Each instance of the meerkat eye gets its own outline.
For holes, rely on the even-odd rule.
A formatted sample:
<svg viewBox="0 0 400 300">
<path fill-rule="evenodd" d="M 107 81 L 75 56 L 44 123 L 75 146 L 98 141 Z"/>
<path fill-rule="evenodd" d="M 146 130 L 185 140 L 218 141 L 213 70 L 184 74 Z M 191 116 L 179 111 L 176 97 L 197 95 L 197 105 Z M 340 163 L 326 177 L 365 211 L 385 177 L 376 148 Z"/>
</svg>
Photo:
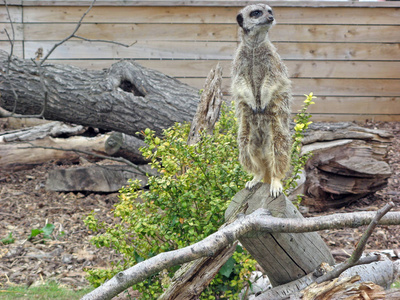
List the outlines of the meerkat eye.
<svg viewBox="0 0 400 300">
<path fill-rule="evenodd" d="M 271 10 L 272 9 L 268 10 L 268 13 L 272 15 L 273 15 L 273 11 Z"/>
<path fill-rule="evenodd" d="M 256 11 L 252 11 L 250 14 L 250 17 L 258 18 L 258 17 L 262 16 L 263 12 L 260 10 L 254 10 Z"/>
</svg>

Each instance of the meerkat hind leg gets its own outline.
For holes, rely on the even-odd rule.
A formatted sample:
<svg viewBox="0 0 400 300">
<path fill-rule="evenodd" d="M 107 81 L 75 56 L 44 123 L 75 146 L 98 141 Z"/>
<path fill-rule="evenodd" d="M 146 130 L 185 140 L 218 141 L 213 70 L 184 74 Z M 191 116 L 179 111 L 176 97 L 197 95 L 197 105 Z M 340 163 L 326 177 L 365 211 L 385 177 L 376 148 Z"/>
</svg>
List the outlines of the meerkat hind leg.
<svg viewBox="0 0 400 300">
<path fill-rule="evenodd" d="M 270 190 L 270 195 L 275 198 L 279 196 L 282 192 L 283 191 L 283 187 L 280 179 L 274 177 L 271 179 Z"/>
</svg>

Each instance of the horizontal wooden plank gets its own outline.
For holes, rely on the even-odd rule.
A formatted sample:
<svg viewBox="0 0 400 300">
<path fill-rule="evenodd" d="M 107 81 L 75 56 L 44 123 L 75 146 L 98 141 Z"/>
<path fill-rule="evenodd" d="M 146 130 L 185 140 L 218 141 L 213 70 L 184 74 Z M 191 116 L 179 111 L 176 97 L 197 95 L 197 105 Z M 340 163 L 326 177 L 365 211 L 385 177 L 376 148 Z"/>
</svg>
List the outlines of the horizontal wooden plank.
<svg viewBox="0 0 400 300">
<path fill-rule="evenodd" d="M 215 43 L 211 42 L 182 42 L 160 41 L 140 41 L 131 47 L 127 48 L 113 44 L 98 42 L 68 41 L 56 49 L 51 56 L 52 59 L 119 59 L 123 58 L 142 59 L 152 58 L 157 59 L 232 59 L 233 54 L 236 47 L 236 43 L 230 42 Z M 42 47 L 45 55 L 51 48 L 56 41 L 27 41 L 25 44 L 25 58 L 29 58 L 33 57 L 38 48 Z"/>
<path fill-rule="evenodd" d="M 144 23 L 224 23 L 235 23 L 237 13 L 240 8 L 232 7 L 216 7 L 211 10 L 207 7 L 199 7 L 181 6 L 167 7 L 163 6 L 159 7 L 140 6 L 120 7 L 93 7 L 83 21 L 85 23 Z M 69 6 L 59 7 L 50 6 L 48 7 L 24 7 L 24 22 L 29 23 L 49 23 L 70 22 L 75 23 L 79 21 L 86 9 L 85 7 L 67 7 Z"/>
<path fill-rule="evenodd" d="M 21 41 L 18 41 L 14 42 L 14 48 L 13 52 L 14 56 L 16 56 L 22 58 L 23 56 L 23 44 Z M 10 53 L 11 49 L 10 47 L 11 47 L 10 43 L 5 41 L 0 41 L 0 49 L 7 52 L 8 53 Z"/>
<path fill-rule="evenodd" d="M 396 79 L 400 79 L 400 61 L 390 62 L 363 61 L 359 62 L 349 61 L 293 61 L 289 60 L 284 62 L 288 68 L 290 77 L 295 78 L 371 78 L 386 79 L 391 78 Z M 219 62 L 223 70 L 223 77 L 230 77 L 231 60 L 224 60 L 220 61 L 216 60 L 140 60 L 137 62 L 146 67 L 157 70 L 173 77 L 206 77 L 211 68 Z M 114 62 L 119 60 L 52 60 L 51 62 L 55 63 L 70 64 L 90 69 L 98 69 L 107 68 Z"/>
<path fill-rule="evenodd" d="M 291 43 L 284 42 L 280 43 L 274 43 L 283 59 L 290 59 L 323 60 L 387 60 L 391 61 L 400 59 L 400 44 L 394 44 L 388 43 L 376 44 L 360 43 L 356 44 L 314 43 Z"/>
<path fill-rule="evenodd" d="M 224 60 L 232 59 L 235 50 L 237 46 L 237 42 L 185 42 L 163 41 L 140 41 L 129 48 L 116 45 L 98 42 L 69 41 L 57 48 L 50 58 L 54 59 L 119 59 L 123 58 L 142 59 L 201 59 Z M 283 59 L 292 60 L 352 60 L 357 61 L 361 60 L 388 61 L 393 61 L 400 60 L 400 44 L 369 44 L 365 43 L 355 44 L 304 43 L 274 43 Z M 39 47 L 43 47 L 45 54 L 57 41 L 27 41 L 25 44 L 25 58 L 32 58 Z"/>
<path fill-rule="evenodd" d="M 210 7 L 194 7 L 186 6 L 164 7 L 143 7 L 132 6 L 128 7 L 93 7 L 89 14 L 85 17 L 84 22 L 101 23 L 210 23 L 235 24 L 236 20 L 236 15 L 241 7 L 214 7 L 211 12 Z M 400 24 L 400 8 L 354 8 L 332 7 L 325 8 L 317 7 L 277 7 L 274 11 L 278 23 L 283 24 L 372 24 L 383 25 Z M 41 23 L 78 22 L 86 9 L 85 7 L 51 6 L 47 7 L 24 7 L 24 22 L 33 23 Z"/>
<path fill-rule="evenodd" d="M 78 31 L 77 35 L 90 39 L 104 39 L 130 43 L 136 40 L 174 40 L 178 41 L 187 40 L 199 40 L 203 41 L 212 40 L 217 41 L 224 40 L 237 41 L 237 30 L 235 25 L 230 25 L 222 24 L 218 25 L 210 24 L 151 24 L 116 24 L 100 23 L 98 24 L 83 24 Z M 55 23 L 50 26 L 47 24 L 29 23 L 24 25 L 24 32 L 25 40 L 61 40 L 73 32 L 77 24 Z"/>
<path fill-rule="evenodd" d="M 96 6 L 200 6 L 211 7 L 222 6 L 233 7 L 231 6 L 241 7 L 248 4 L 259 3 L 259 0 L 234 1 L 230 0 L 221 1 L 201 0 L 186 0 L 181 1 L 175 0 L 97 0 Z M 399 4 L 395 2 L 381 2 L 375 1 L 371 2 L 361 1 L 299 1 L 287 1 L 271 0 L 267 2 L 272 6 L 279 7 L 359 7 L 399 7 Z M 25 0 L 9 0 L 10 3 L 14 4 L 18 4 L 22 2 L 23 6 L 47 6 L 51 5 L 58 6 L 63 6 L 67 5 L 76 6 L 88 6 L 93 2 L 90 0 Z"/>
<path fill-rule="evenodd" d="M 6 29 L 12 40 L 13 34 L 12 28 L 10 23 L 0 23 L 0 41 L 7 41 L 9 40 L 6 34 Z M 23 24 L 21 23 L 17 23 L 13 24 L 15 36 L 15 41 L 21 41 L 23 38 Z"/>
<path fill-rule="evenodd" d="M 365 123 L 366 121 L 383 122 L 400 122 L 400 114 L 387 115 L 365 114 L 313 114 L 311 120 L 314 122 L 350 122 Z"/>
<path fill-rule="evenodd" d="M 400 61 L 389 61 L 385 62 L 379 61 L 287 61 L 284 63 L 288 66 L 289 73 L 292 78 L 359 78 L 396 79 L 400 79 Z"/>
<path fill-rule="evenodd" d="M 276 7 L 275 10 L 276 19 L 279 24 L 347 24 L 371 24 L 381 25 L 400 24 L 400 7 L 392 8 L 376 8 L 354 7 L 335 7 Z"/>
<path fill-rule="evenodd" d="M 308 94 L 310 92 L 314 92 L 314 94 L 324 96 L 382 96 L 395 97 L 400 95 L 400 80 L 396 79 L 305 79 L 295 78 L 292 79 L 293 85 L 293 93 L 296 95 Z"/>
<path fill-rule="evenodd" d="M 312 92 L 316 95 L 323 96 L 348 97 L 356 97 L 354 96 L 363 97 L 398 97 L 400 94 L 400 80 L 396 79 L 303 79 L 295 78 L 292 79 L 293 95 L 300 96 Z M 177 78 L 181 81 L 199 89 L 203 88 L 204 82 L 204 78 Z M 223 78 L 223 89 L 225 92 L 229 91 L 230 80 L 227 78 Z"/>
<path fill-rule="evenodd" d="M 11 18 L 12 22 L 17 23 L 21 23 L 22 21 L 22 7 L 18 6 L 9 6 L 8 8 Z M 3 5 L 1 6 L 0 7 L 0 22 L 5 23 L 10 22 L 10 18 L 7 12 L 7 10 L 5 6 Z"/>
<path fill-rule="evenodd" d="M 338 114 L 346 112 L 348 113 L 367 114 L 385 114 L 389 115 L 394 114 L 400 114 L 400 97 L 334 97 L 318 96 L 314 101 L 314 105 L 309 106 L 308 111 L 312 114 L 330 113 L 334 114 Z M 293 101 L 292 108 L 292 112 L 298 112 L 304 103 L 305 97 L 303 96 L 296 96 Z"/>
<path fill-rule="evenodd" d="M 237 26 L 228 24 L 187 24 L 183 25 L 179 24 L 117 24 L 100 23 L 96 24 L 83 24 L 77 33 L 79 35 L 91 39 L 105 39 L 123 42 L 131 42 L 135 40 L 168 40 L 191 41 L 195 40 L 204 41 L 237 41 Z M 367 26 L 345 25 L 288 25 L 282 24 L 275 27 L 270 33 L 271 41 L 282 42 L 288 41 L 293 42 L 358 42 L 370 42 L 374 43 L 383 42 L 396 43 L 400 42 L 400 26 L 385 25 L 379 26 L 365 25 Z M 50 26 L 46 24 L 34 23 L 24 24 L 24 36 L 26 41 L 35 40 L 61 40 L 74 31 L 76 24 L 55 23 Z"/>
</svg>

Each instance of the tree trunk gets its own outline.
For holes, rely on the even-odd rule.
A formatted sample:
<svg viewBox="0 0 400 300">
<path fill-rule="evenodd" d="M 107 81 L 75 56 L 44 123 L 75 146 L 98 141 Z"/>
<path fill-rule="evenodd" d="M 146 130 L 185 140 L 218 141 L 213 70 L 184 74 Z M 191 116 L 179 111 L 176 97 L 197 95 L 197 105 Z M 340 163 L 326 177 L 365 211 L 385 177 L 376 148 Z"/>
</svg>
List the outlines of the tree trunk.
<svg viewBox="0 0 400 300">
<path fill-rule="evenodd" d="M 360 127 L 350 123 L 318 123 L 312 125 L 304 140 L 303 153 L 312 151 L 313 155 L 306 165 L 305 199 L 302 203 L 316 210 L 323 210 L 329 207 L 340 207 L 385 187 L 391 172 L 389 164 L 385 161 L 389 145 L 392 137 L 390 133 L 380 130 L 374 130 Z"/>
<path fill-rule="evenodd" d="M 137 132 L 149 128 L 160 134 L 163 129 L 171 126 L 176 122 L 191 121 L 195 113 L 199 99 L 199 91 L 157 71 L 147 69 L 132 61 L 121 61 L 114 64 L 107 70 L 86 70 L 67 65 L 46 64 L 42 68 L 43 80 L 48 91 L 48 99 L 44 114 L 45 119 L 64 121 L 76 124 L 117 131 L 133 135 Z M 16 104 L 16 113 L 25 114 L 39 114 L 43 108 L 44 100 L 44 93 L 40 79 L 38 67 L 31 60 L 23 60 L 13 57 L 11 61 L 8 79 L 5 74 L 8 56 L 6 52 L 0 50 L 0 80 L 1 106 L 11 112 L 16 101 L 10 85 L 10 81 L 18 96 L 18 100 Z"/>
</svg>

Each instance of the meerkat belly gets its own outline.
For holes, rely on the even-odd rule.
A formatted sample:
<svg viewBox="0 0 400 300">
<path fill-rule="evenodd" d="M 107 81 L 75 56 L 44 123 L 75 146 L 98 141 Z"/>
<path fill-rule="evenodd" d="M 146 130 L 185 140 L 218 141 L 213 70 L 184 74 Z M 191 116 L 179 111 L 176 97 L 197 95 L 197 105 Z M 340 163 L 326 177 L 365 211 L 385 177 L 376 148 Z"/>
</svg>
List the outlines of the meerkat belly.
<svg viewBox="0 0 400 300">
<path fill-rule="evenodd" d="M 253 115 L 253 119 L 250 123 L 250 127 L 249 144 L 250 148 L 255 149 L 255 151 L 265 155 L 269 152 L 271 141 L 271 123 L 269 117 L 265 114 L 261 113 L 257 113 Z"/>
</svg>

